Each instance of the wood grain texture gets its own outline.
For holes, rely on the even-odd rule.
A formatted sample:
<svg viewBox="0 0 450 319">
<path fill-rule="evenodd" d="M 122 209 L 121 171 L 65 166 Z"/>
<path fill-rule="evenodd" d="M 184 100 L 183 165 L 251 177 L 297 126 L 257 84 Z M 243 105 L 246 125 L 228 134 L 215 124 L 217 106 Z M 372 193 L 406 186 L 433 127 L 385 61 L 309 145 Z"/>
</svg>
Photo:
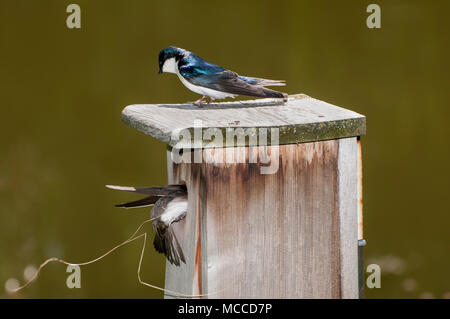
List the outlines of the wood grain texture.
<svg viewBox="0 0 450 319">
<path fill-rule="evenodd" d="M 180 136 L 180 132 L 188 132 L 193 140 L 194 134 L 194 127 L 200 127 L 204 133 L 209 127 L 220 131 L 225 136 L 228 128 L 243 128 L 243 136 L 248 128 L 256 128 L 256 134 L 259 134 L 259 128 L 279 128 L 279 145 L 334 139 L 364 135 L 366 127 L 365 117 L 359 114 L 304 95 L 301 94 L 290 96 L 288 102 L 283 103 L 276 99 L 261 99 L 257 100 L 216 103 L 200 108 L 191 104 L 139 104 L 127 106 L 122 113 L 122 118 L 125 123 L 142 132 L 168 144 L 173 147 L 183 148 L 191 146 L 181 143 L 185 140 Z M 242 144 L 226 145 L 226 138 L 222 140 L 208 139 L 202 139 L 203 144 L 194 146 L 190 144 L 194 148 L 202 147 L 233 146 L 248 146 L 248 139 L 243 139 Z"/>
<path fill-rule="evenodd" d="M 358 204 L 359 200 L 358 193 L 359 176 L 357 168 L 358 166 L 358 147 L 356 137 L 337 140 L 339 144 L 338 165 L 338 193 L 339 211 L 340 239 L 341 279 L 341 290 L 342 298 L 359 298 L 358 273 Z"/>
<path fill-rule="evenodd" d="M 172 163 L 170 149 L 167 152 L 168 184 L 186 183 L 189 196 L 188 211 L 186 218 L 179 222 L 173 224 L 174 230 L 181 245 L 186 258 L 186 263 L 179 267 L 166 262 L 165 288 L 180 294 L 193 295 L 201 294 L 203 290 L 203 275 L 201 257 L 202 252 L 201 245 L 206 244 L 199 241 L 202 237 L 200 232 L 205 229 L 201 224 L 200 213 L 204 211 L 200 197 L 204 192 L 204 186 L 201 175 L 202 168 L 202 164 L 183 164 L 179 165 Z M 174 297 L 170 295 L 164 295 L 167 300 Z M 194 153 L 199 151 L 192 151 L 192 158 Z"/>
<path fill-rule="evenodd" d="M 358 238 L 362 236 L 362 178 L 361 149 L 356 137 L 365 134 L 366 125 L 365 116 L 304 95 L 293 95 L 285 103 L 272 99 L 218 103 L 199 108 L 190 104 L 151 104 L 129 105 L 122 113 L 123 122 L 168 144 L 168 169 L 169 183 L 186 183 L 189 196 L 188 213 L 184 220 L 173 225 L 186 256 L 186 265 L 176 267 L 167 262 L 165 288 L 186 295 L 206 294 L 209 298 L 358 298 Z M 259 155 L 261 150 L 267 150 L 279 160 L 278 169 L 274 174 L 261 174 L 261 168 L 268 165 Z M 203 163 L 173 163 L 170 155 L 172 147 L 177 150 L 184 148 L 185 155 L 192 159 L 202 153 Z M 211 129 L 225 137 L 231 130 L 237 139 L 228 145 L 227 139 L 216 139 L 214 134 L 204 136 Z M 230 164 L 222 162 L 230 152 L 245 154 L 240 160 Z M 267 134 L 267 146 L 261 146 L 266 128 L 279 129 Z M 271 134 L 279 134 L 278 145 L 271 145 Z M 197 145 L 191 142 L 199 130 L 202 137 Z M 258 138 L 259 146 L 253 146 L 250 136 Z"/>
<path fill-rule="evenodd" d="M 279 169 L 277 173 L 269 175 L 260 174 L 261 163 L 248 163 L 249 153 L 259 152 L 259 147 L 237 147 L 246 153 L 246 162 L 230 164 L 215 162 L 211 152 L 203 151 L 208 163 L 198 164 L 181 163 L 176 165 L 169 160 L 169 182 L 186 182 L 189 194 L 189 209 L 186 220 L 176 225 L 188 264 L 177 268 L 167 263 L 166 288 L 189 294 L 203 293 L 215 298 L 354 298 L 354 276 L 358 276 L 357 268 L 358 262 L 353 251 L 357 249 L 357 211 L 356 166 L 356 138 L 346 139 L 287 145 L 279 146 Z M 359 289 L 356 284 L 356 298 Z"/>
</svg>

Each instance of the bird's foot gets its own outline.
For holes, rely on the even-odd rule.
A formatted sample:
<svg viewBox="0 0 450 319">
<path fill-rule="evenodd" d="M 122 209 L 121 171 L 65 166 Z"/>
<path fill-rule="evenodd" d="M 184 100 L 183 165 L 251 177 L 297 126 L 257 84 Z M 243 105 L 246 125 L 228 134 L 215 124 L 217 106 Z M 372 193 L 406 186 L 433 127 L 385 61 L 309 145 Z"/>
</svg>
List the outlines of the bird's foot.
<svg viewBox="0 0 450 319">
<path fill-rule="evenodd" d="M 207 104 L 205 100 L 206 98 L 206 96 L 203 96 L 203 97 L 194 102 L 192 102 L 192 104 L 200 107 L 201 106 Z"/>
</svg>

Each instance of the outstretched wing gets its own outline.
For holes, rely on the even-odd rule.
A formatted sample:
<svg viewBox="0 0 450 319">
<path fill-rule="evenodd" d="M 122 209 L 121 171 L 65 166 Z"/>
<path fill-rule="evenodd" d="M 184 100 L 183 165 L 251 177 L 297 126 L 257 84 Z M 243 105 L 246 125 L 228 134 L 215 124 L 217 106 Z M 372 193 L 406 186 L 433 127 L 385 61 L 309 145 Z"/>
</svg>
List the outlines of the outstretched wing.
<svg viewBox="0 0 450 319">
<path fill-rule="evenodd" d="M 114 207 L 125 208 L 136 208 L 150 206 L 154 205 L 157 201 L 165 196 L 175 196 L 175 194 L 184 194 L 187 192 L 186 185 L 171 185 L 159 187 L 151 187 L 139 188 L 126 186 L 122 186 L 106 185 L 107 188 L 135 193 L 149 195 L 147 197 L 137 200 L 129 202 L 118 204 Z"/>
<path fill-rule="evenodd" d="M 159 196 L 149 196 L 135 201 L 123 203 L 121 204 L 116 204 L 115 207 L 122 208 L 138 208 L 150 206 L 154 205 L 161 197 Z"/>
<path fill-rule="evenodd" d="M 185 191 L 186 189 L 186 185 L 172 185 L 156 187 L 145 187 L 141 188 L 126 186 L 106 185 L 107 188 L 117 190 L 124 191 L 141 194 L 156 196 L 164 196 L 168 195 L 173 192 L 178 191 Z"/>
</svg>

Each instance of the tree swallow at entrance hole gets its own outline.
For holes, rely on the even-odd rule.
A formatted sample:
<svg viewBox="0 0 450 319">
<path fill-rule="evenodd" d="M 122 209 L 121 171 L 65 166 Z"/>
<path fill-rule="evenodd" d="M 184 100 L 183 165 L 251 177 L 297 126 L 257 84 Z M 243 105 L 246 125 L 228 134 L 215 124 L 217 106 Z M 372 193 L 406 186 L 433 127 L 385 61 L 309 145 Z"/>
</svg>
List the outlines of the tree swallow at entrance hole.
<svg viewBox="0 0 450 319">
<path fill-rule="evenodd" d="M 233 98 L 238 95 L 269 98 L 281 98 L 285 101 L 287 101 L 288 94 L 265 88 L 267 86 L 284 86 L 286 81 L 278 80 L 271 80 L 244 76 L 240 76 L 236 73 L 213 64 L 209 63 L 193 53 L 180 48 L 170 46 L 160 51 L 159 56 L 159 74 L 166 72 L 177 74 L 182 83 L 189 89 L 194 92 L 204 96 L 193 104 L 199 105 L 203 104 L 206 97 L 210 97 L 209 103 L 214 100 L 229 97 Z"/>
<path fill-rule="evenodd" d="M 147 195 L 147 197 L 134 201 L 116 205 L 114 206 L 124 208 L 133 208 L 154 206 L 151 211 L 152 224 L 156 232 L 153 244 L 155 249 L 166 256 L 168 261 L 174 265 L 179 266 L 181 262 L 186 263 L 182 248 L 171 226 L 174 223 L 180 221 L 185 218 L 187 212 L 188 202 L 186 185 L 172 185 L 157 187 L 151 187 L 141 188 L 121 186 L 106 185 L 107 188 L 118 190 Z"/>
</svg>

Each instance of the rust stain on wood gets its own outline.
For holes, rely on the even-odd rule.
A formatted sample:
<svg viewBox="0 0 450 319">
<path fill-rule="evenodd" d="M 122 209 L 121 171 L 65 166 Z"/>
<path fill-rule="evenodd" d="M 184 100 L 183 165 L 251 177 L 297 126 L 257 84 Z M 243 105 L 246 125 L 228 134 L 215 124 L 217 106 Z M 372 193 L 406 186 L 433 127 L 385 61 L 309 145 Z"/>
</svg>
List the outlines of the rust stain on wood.
<svg viewBox="0 0 450 319">
<path fill-rule="evenodd" d="M 201 167 L 197 164 L 191 165 L 191 170 L 193 178 L 193 182 L 196 184 L 197 192 L 195 195 L 196 197 L 196 212 L 195 210 L 196 218 L 196 225 L 195 232 L 196 236 L 195 241 L 195 258 L 194 263 L 193 286 L 193 292 L 195 295 L 202 294 L 202 251 L 201 246 L 202 248 L 201 223 L 201 196 L 200 198 L 201 190 Z"/>
<path fill-rule="evenodd" d="M 211 153 L 204 153 L 204 164 L 178 164 L 173 167 L 174 174 L 178 179 L 185 178 L 188 188 L 196 191 L 188 201 L 194 201 L 195 226 L 187 228 L 195 233 L 186 236 L 194 236 L 191 261 L 193 269 L 192 288 L 199 293 L 221 292 L 214 298 L 247 297 L 258 298 L 341 298 L 341 273 L 338 189 L 338 157 L 339 145 L 337 140 L 279 146 L 279 171 L 271 175 L 261 175 L 260 167 L 268 165 L 260 162 L 248 163 L 250 153 L 259 152 L 259 148 L 246 148 L 245 163 L 215 163 Z M 185 280 L 180 270 L 180 277 L 170 278 L 172 282 Z"/>
<path fill-rule="evenodd" d="M 331 166 L 333 167 L 332 173 L 334 186 L 333 185 L 334 191 L 333 195 L 334 197 L 334 205 L 332 221 L 332 227 L 331 242 L 332 252 L 331 259 L 338 262 L 332 262 L 332 275 L 337 279 L 332 281 L 332 298 L 341 298 L 343 293 L 342 291 L 341 268 L 340 230 L 340 220 L 339 197 L 339 188 L 338 167 L 338 163 L 339 143 L 336 139 L 334 144 L 335 156 L 328 156 L 331 158 L 332 162 Z"/>
<path fill-rule="evenodd" d="M 272 175 L 260 175 L 261 163 L 237 163 L 232 165 L 221 163 L 204 164 L 208 201 L 206 206 L 208 237 L 201 240 L 207 240 L 207 252 L 203 252 L 208 261 L 208 291 L 218 291 L 226 287 L 232 287 L 219 297 L 244 296 L 256 296 L 310 297 L 340 298 L 339 222 L 337 200 L 337 156 L 338 148 L 336 141 L 288 145 L 279 148 L 279 171 Z M 247 148 L 246 162 L 250 152 Z"/>
<path fill-rule="evenodd" d="M 197 209 L 197 229 L 196 250 L 195 254 L 194 273 L 194 278 L 196 278 L 197 292 L 198 294 L 202 294 L 202 260 L 201 256 L 202 252 L 201 247 L 201 229 L 200 208 L 200 199 L 198 196 Z"/>
</svg>

